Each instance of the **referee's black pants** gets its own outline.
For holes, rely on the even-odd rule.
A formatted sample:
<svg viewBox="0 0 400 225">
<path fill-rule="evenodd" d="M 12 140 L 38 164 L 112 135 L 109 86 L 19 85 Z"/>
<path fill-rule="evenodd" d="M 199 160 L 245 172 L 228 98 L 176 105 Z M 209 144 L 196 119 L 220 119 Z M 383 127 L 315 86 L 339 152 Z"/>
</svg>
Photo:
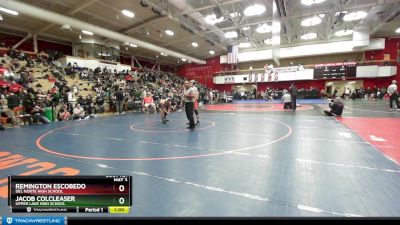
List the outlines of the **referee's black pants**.
<svg viewBox="0 0 400 225">
<path fill-rule="evenodd" d="M 393 100 L 396 104 L 397 108 L 400 108 L 399 106 L 400 106 L 398 98 L 398 94 L 397 93 L 393 93 L 390 97 L 390 108 L 394 109 L 393 108 Z"/>
<path fill-rule="evenodd" d="M 189 127 L 191 128 L 195 128 L 194 115 L 193 117 L 194 107 L 194 102 L 186 102 L 185 105 L 185 109 L 187 118 L 189 121 Z"/>
</svg>

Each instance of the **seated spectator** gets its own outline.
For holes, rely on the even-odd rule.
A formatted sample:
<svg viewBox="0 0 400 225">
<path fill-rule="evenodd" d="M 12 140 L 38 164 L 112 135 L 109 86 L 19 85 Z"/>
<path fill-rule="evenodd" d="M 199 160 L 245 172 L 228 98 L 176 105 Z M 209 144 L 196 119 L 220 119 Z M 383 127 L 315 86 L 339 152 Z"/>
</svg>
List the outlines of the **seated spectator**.
<svg viewBox="0 0 400 225">
<path fill-rule="evenodd" d="M 148 93 L 147 94 L 147 95 L 143 100 L 144 111 L 147 113 L 149 113 L 149 109 L 151 109 L 154 114 L 156 111 L 156 105 L 155 105 L 153 97 L 152 97 L 150 92 Z"/>
<path fill-rule="evenodd" d="M 7 105 L 10 110 L 13 110 L 14 108 L 19 106 L 20 104 L 20 100 L 18 96 L 12 92 L 10 92 L 8 97 L 7 98 Z"/>
<path fill-rule="evenodd" d="M 97 117 L 97 111 L 95 107 L 94 108 L 94 103 L 90 103 L 87 108 L 86 110 L 87 116 L 88 114 L 90 118 Z"/>
<path fill-rule="evenodd" d="M 44 116 L 45 108 L 43 103 L 41 100 L 37 100 L 31 112 L 31 113 L 33 120 L 34 123 L 40 122 L 44 124 L 50 124 L 51 122 L 49 119 Z"/>
<path fill-rule="evenodd" d="M 325 110 L 324 113 L 329 116 L 341 116 L 344 109 L 344 103 L 342 102 L 340 97 L 336 97 L 334 101 L 332 100 L 329 104 L 330 111 Z"/>
<path fill-rule="evenodd" d="M 60 121 L 65 121 L 70 119 L 70 113 L 69 113 L 67 104 L 64 104 L 61 108 L 57 114 L 57 120 Z"/>
<path fill-rule="evenodd" d="M 97 94 L 96 100 L 95 100 L 98 107 L 97 110 L 98 113 L 103 113 L 105 111 L 104 108 L 104 98 L 99 94 Z"/>
<path fill-rule="evenodd" d="M 88 119 L 89 117 L 88 115 L 86 118 L 85 114 L 85 110 L 81 107 L 82 106 L 78 103 L 77 102 L 73 110 L 73 119 L 81 120 L 82 119 Z"/>
<path fill-rule="evenodd" d="M 291 96 L 287 90 L 283 90 L 282 102 L 284 105 L 284 109 L 292 109 L 291 98 Z"/>
</svg>

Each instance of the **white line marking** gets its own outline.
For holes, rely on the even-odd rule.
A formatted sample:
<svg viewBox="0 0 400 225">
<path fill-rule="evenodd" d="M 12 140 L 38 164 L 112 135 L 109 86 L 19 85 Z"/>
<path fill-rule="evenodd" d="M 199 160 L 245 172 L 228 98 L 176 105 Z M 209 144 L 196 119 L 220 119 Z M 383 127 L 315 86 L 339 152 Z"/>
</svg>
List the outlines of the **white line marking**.
<svg viewBox="0 0 400 225">
<path fill-rule="evenodd" d="M 355 168 L 371 170 L 381 171 L 385 172 L 400 173 L 400 170 L 383 169 L 377 168 L 372 167 L 360 166 L 345 164 L 333 163 L 325 162 L 313 161 L 315 160 L 301 159 L 297 158 L 296 161 L 309 163 L 320 164 L 333 166 L 342 167 Z"/>
<path fill-rule="evenodd" d="M 380 111 L 371 110 L 359 109 L 354 109 L 349 107 L 345 107 L 349 109 L 349 110 L 358 111 L 364 111 L 368 112 L 381 113 L 386 113 L 390 114 L 397 113 L 397 112 Z"/>
<path fill-rule="evenodd" d="M 347 138 L 351 138 L 352 137 L 351 133 L 345 132 L 339 132 L 339 135 Z"/>
<path fill-rule="evenodd" d="M 263 134 L 248 133 L 244 132 L 233 132 L 217 131 L 204 131 L 202 132 L 213 133 L 218 133 L 231 134 L 235 134 L 242 135 L 242 134 L 251 136 L 255 136 L 270 137 L 274 137 L 273 135 Z"/>
<path fill-rule="evenodd" d="M 104 139 L 108 139 L 122 141 L 126 141 L 128 140 L 116 138 L 108 137 L 103 137 Z"/>
<path fill-rule="evenodd" d="M 98 167 L 103 168 L 110 168 L 106 165 L 102 164 L 96 164 Z"/>
<path fill-rule="evenodd" d="M 370 139 L 376 142 L 386 142 L 386 140 L 384 138 L 375 136 L 376 135 L 369 135 Z"/>
<path fill-rule="evenodd" d="M 302 205 L 297 205 L 297 208 L 302 210 L 309 211 L 313 212 L 322 213 L 323 210 L 321 209 L 316 208 Z"/>
<path fill-rule="evenodd" d="M 298 126 L 295 128 L 298 128 L 302 129 L 300 128 L 309 129 L 317 129 L 321 127 L 317 127 L 303 126 Z"/>
<path fill-rule="evenodd" d="M 336 142 L 354 143 L 365 144 L 370 144 L 367 142 L 363 141 L 359 141 L 343 140 L 334 140 L 328 139 L 316 138 L 302 137 L 298 137 L 298 139 L 307 140 L 321 141 Z"/>
<path fill-rule="evenodd" d="M 154 142 L 141 141 L 138 143 L 147 144 L 157 145 L 170 146 L 186 148 L 194 149 L 199 150 L 204 150 L 218 152 L 226 152 L 229 154 L 237 155 L 250 156 L 262 158 L 270 158 L 270 156 L 268 155 L 256 155 L 248 153 L 240 152 L 233 152 L 220 150 L 203 148 L 198 147 L 194 147 L 181 145 L 177 145 Z"/>
<path fill-rule="evenodd" d="M 375 147 L 383 148 L 387 148 L 394 149 L 394 146 L 377 146 Z"/>
</svg>

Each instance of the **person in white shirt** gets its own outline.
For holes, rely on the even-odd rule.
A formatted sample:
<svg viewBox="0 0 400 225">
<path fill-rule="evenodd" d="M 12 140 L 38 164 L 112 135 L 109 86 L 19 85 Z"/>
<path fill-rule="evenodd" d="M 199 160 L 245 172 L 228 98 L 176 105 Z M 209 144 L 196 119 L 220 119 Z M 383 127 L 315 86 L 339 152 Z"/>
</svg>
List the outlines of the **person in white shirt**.
<svg viewBox="0 0 400 225">
<path fill-rule="evenodd" d="M 193 89 L 195 93 L 194 102 L 194 112 L 196 116 L 196 121 L 197 119 L 196 125 L 200 125 L 199 118 L 198 108 L 199 104 L 198 102 L 199 96 L 199 92 L 196 86 L 195 85 L 195 81 L 193 80 L 191 80 L 190 83 L 191 88 Z"/>
<path fill-rule="evenodd" d="M 287 90 L 285 90 L 287 89 L 283 90 L 282 103 L 284 104 L 283 108 L 284 106 L 284 109 L 292 109 L 291 98 L 291 96 Z"/>
<path fill-rule="evenodd" d="M 73 119 L 79 119 L 77 120 L 84 119 L 88 119 L 91 117 L 89 116 L 85 117 L 85 110 L 81 107 L 79 103 L 77 103 L 74 108 L 73 111 Z"/>
<path fill-rule="evenodd" d="M 390 98 L 390 109 L 394 109 L 393 105 L 393 101 L 395 101 L 396 105 L 398 110 L 400 110 L 400 106 L 398 98 L 397 81 L 395 80 L 393 80 L 391 85 L 388 87 L 387 92 L 389 94 Z"/>
<path fill-rule="evenodd" d="M 196 92 L 195 91 L 190 85 L 189 81 L 185 81 L 184 84 L 184 91 L 185 109 L 187 118 L 189 121 L 189 127 L 186 128 L 194 130 L 195 126 L 193 114 L 194 112 L 194 100 L 196 96 Z"/>
</svg>

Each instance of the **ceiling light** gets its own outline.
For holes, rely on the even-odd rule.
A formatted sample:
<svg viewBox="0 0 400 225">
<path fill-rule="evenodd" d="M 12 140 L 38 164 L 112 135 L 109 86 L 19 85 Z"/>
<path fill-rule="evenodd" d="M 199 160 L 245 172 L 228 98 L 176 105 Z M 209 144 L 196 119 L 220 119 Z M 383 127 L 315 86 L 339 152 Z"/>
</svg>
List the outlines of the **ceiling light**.
<svg viewBox="0 0 400 225">
<path fill-rule="evenodd" d="M 3 20 L 3 18 L 1 14 L 0 15 L 0 20 Z"/>
<path fill-rule="evenodd" d="M 166 30 L 165 33 L 170 36 L 173 36 L 174 34 L 174 32 L 170 30 Z"/>
<path fill-rule="evenodd" d="M 397 28 L 395 32 L 397 33 L 400 33 L 400 26 L 398 29 Z"/>
<path fill-rule="evenodd" d="M 92 36 L 93 34 L 94 33 L 89 31 L 83 30 L 82 29 L 82 33 L 84 33 L 84 34 Z"/>
<path fill-rule="evenodd" d="M 243 13 L 247 16 L 254 16 L 263 14 L 266 10 L 265 6 L 264 5 L 256 4 L 255 5 L 249 6 L 245 9 Z"/>
<path fill-rule="evenodd" d="M 207 15 L 204 20 L 206 21 L 206 23 L 213 25 L 217 23 L 219 23 L 223 21 L 224 19 L 224 17 L 216 18 L 218 17 L 214 14 L 210 14 L 212 15 Z"/>
<path fill-rule="evenodd" d="M 363 11 L 356 11 L 358 12 L 353 12 L 346 14 L 343 18 L 344 21 L 353 21 L 362 19 L 366 17 L 368 13 L 367 13 Z"/>
<path fill-rule="evenodd" d="M 301 26 L 305 27 L 314 26 L 319 24 L 323 21 L 317 16 L 313 16 L 315 17 L 311 17 L 303 20 L 302 19 Z"/>
<path fill-rule="evenodd" d="M 248 42 L 245 42 L 241 43 L 237 46 L 240 48 L 247 48 L 251 47 L 251 44 Z"/>
<path fill-rule="evenodd" d="M 198 43 L 194 42 L 192 44 L 193 47 L 198 47 L 199 46 Z"/>
<path fill-rule="evenodd" d="M 264 43 L 268 45 L 272 45 L 272 41 L 269 37 L 269 39 L 265 39 L 264 42 Z"/>
<path fill-rule="evenodd" d="M 184 58 L 180 59 L 184 62 L 186 62 L 188 60 Z"/>
<path fill-rule="evenodd" d="M 212 55 L 216 54 L 215 53 L 215 52 L 211 50 L 211 51 L 208 52 Z"/>
<path fill-rule="evenodd" d="M 130 44 L 128 45 L 135 48 L 138 47 L 137 45 L 133 44 Z"/>
<path fill-rule="evenodd" d="M 133 18 L 134 17 L 134 13 L 128 10 L 122 10 L 122 14 L 128 17 Z"/>
<path fill-rule="evenodd" d="M 19 13 L 13 10 L 8 9 L 1 7 L 0 6 L 0 11 L 1 11 L 14 15 L 18 15 Z"/>
<path fill-rule="evenodd" d="M 167 56 L 167 54 L 163 52 L 159 54 L 163 55 L 161 56 Z"/>
<path fill-rule="evenodd" d="M 82 39 L 82 37 L 80 33 L 78 37 L 80 38 L 78 39 Z"/>
<path fill-rule="evenodd" d="M 264 24 L 260 26 L 255 30 L 259 33 L 267 33 L 272 31 L 272 26 L 269 26 L 268 24 Z"/>
<path fill-rule="evenodd" d="M 234 18 L 242 15 L 240 14 L 242 13 L 236 12 L 232 12 L 234 13 L 230 13 L 230 17 Z"/>
<path fill-rule="evenodd" d="M 237 38 L 238 37 L 238 33 L 235 31 L 229 31 L 231 32 L 227 32 L 224 34 L 225 38 Z"/>
<path fill-rule="evenodd" d="M 243 27 L 242 30 L 246 31 L 250 29 L 250 27 L 246 26 L 247 27 Z"/>
<path fill-rule="evenodd" d="M 314 4 L 318 4 L 323 2 L 326 0 L 301 0 L 301 3 L 304 5 L 310 6 Z"/>
<path fill-rule="evenodd" d="M 336 32 L 335 31 L 335 36 L 340 36 L 338 37 L 342 36 L 345 36 L 353 34 L 353 30 L 341 30 Z"/>
<path fill-rule="evenodd" d="M 316 33 L 308 33 L 303 35 L 302 34 L 301 39 L 305 40 L 309 40 L 314 39 L 318 36 L 317 35 Z"/>
</svg>

